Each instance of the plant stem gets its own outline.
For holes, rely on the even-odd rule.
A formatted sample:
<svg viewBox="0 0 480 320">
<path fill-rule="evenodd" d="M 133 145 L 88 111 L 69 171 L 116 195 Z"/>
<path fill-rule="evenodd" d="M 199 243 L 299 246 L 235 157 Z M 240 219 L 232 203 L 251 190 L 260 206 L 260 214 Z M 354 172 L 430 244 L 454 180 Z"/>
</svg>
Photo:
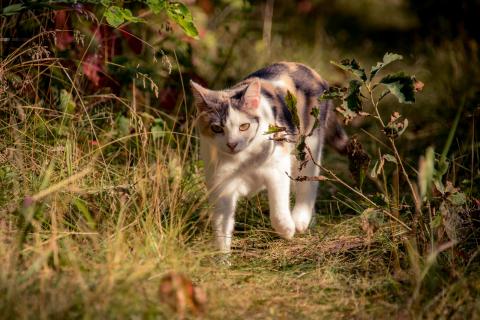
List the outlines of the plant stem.
<svg viewBox="0 0 480 320">
<path fill-rule="evenodd" d="M 376 113 L 376 118 L 380 121 L 382 128 L 385 128 L 385 124 L 382 119 L 379 112 L 378 107 L 378 101 L 375 101 L 373 97 L 373 92 L 370 86 L 370 84 L 366 84 L 366 87 L 369 93 L 370 99 Z"/>
</svg>

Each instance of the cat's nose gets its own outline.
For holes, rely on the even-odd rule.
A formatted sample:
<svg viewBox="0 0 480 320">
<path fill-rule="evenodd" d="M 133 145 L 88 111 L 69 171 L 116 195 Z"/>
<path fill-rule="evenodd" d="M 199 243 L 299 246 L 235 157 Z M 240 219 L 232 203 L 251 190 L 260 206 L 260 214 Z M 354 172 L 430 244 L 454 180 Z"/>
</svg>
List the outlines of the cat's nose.
<svg viewBox="0 0 480 320">
<path fill-rule="evenodd" d="M 236 143 L 227 143 L 227 145 L 231 151 L 234 151 L 235 148 L 238 144 L 238 142 L 234 142 Z"/>
</svg>

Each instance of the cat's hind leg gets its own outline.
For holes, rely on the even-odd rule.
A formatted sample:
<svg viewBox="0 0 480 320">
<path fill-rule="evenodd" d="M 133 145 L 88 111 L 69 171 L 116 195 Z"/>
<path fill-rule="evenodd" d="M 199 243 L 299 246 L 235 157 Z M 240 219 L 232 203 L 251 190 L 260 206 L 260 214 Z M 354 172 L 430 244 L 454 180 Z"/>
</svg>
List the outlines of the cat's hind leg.
<svg viewBox="0 0 480 320">
<path fill-rule="evenodd" d="M 298 182 L 295 182 L 295 204 L 292 213 L 292 217 L 295 223 L 296 232 L 302 233 L 306 231 L 310 223 L 314 209 L 316 197 L 317 195 L 318 181 L 308 181 Z M 321 163 L 321 158 L 323 146 L 323 136 L 318 130 L 315 134 L 306 138 L 306 144 L 310 149 L 316 163 Z M 304 176 L 317 176 L 319 173 L 319 167 L 315 165 L 312 161 L 309 161 L 305 168 L 297 174 Z"/>
</svg>

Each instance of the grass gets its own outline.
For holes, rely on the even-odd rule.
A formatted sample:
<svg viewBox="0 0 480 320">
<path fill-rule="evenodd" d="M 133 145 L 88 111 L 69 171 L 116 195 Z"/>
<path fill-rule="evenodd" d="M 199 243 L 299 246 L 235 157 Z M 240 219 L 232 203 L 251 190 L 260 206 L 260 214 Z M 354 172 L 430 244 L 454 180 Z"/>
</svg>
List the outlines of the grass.
<svg viewBox="0 0 480 320">
<path fill-rule="evenodd" d="M 207 319 L 284 319 L 377 318 L 478 319 L 480 313 L 479 212 L 475 201 L 478 161 L 475 125 L 464 141 L 450 160 L 448 179 L 469 189 L 466 205 L 451 205 L 453 190 L 442 195 L 434 194 L 422 211 L 422 223 L 413 219 L 413 204 L 405 183 L 396 181 L 393 166 L 385 163 L 383 195 L 366 183 L 364 194 L 378 203 L 390 197 L 397 197 L 398 206 L 391 211 L 417 232 L 408 231 L 387 215 L 365 210 L 370 206 L 347 187 L 331 182 L 322 182 L 315 225 L 304 235 L 299 235 L 290 241 L 281 240 L 272 233 L 268 218 L 266 198 L 263 194 L 242 202 L 238 211 L 231 266 L 227 266 L 211 245 L 211 235 L 201 161 L 197 157 L 198 152 L 192 117 L 174 117 L 152 107 L 149 90 L 141 90 L 142 77 L 125 97 L 102 92 L 87 95 L 85 81 L 78 71 L 72 74 L 57 57 L 48 57 L 40 51 L 33 55 L 30 48 L 24 48 L 1 60 L 2 73 L 11 87 L 0 95 L 0 297 L 0 318 L 181 318 L 182 314 L 169 306 L 171 298 L 160 291 L 166 274 L 184 274 L 188 284 L 173 287 L 173 303 L 178 308 L 182 300 L 187 309 L 186 318 L 195 318 L 188 281 L 203 289 L 208 296 L 203 317 Z M 417 171 L 418 145 L 411 142 L 423 135 L 435 138 L 442 126 L 427 120 L 430 110 L 425 107 L 409 113 L 419 112 L 417 122 L 428 129 L 413 128 L 400 151 L 410 169 Z M 329 151 L 323 163 L 352 185 L 347 172 L 347 160 Z M 376 154 L 382 142 L 367 123 L 361 136 L 370 154 Z M 467 53 L 444 49 L 439 56 L 442 64 L 450 58 L 459 75 Z M 431 97 L 440 106 L 442 99 L 431 92 L 418 103 L 423 107 Z M 240 62 L 218 78 L 227 77 L 246 67 Z M 439 85 L 450 88 L 448 76 L 440 75 Z M 190 110 L 183 98 L 174 111 Z M 426 133 L 429 128 L 437 128 L 434 134 Z M 408 154 L 416 146 L 414 157 Z M 317 62 L 329 60 L 321 56 Z M 455 104 L 450 96 L 447 104 Z M 457 181 L 470 176 L 468 181 Z"/>
<path fill-rule="evenodd" d="M 178 145 L 195 145 L 193 136 L 172 134 L 174 147 L 143 133 L 139 115 L 132 109 L 127 113 L 131 128 L 128 139 L 117 138 L 113 132 L 100 130 L 89 134 L 104 142 L 98 145 L 82 142 L 81 137 L 90 125 L 82 112 L 72 115 L 71 121 L 85 126 L 69 126 L 60 139 L 44 139 L 38 135 L 36 125 L 43 124 L 50 133 L 65 119 L 45 107 L 25 108 L 24 118 L 19 121 L 17 110 L 10 110 L 2 121 L 2 140 L 5 145 L 14 145 L 3 164 L 1 228 L 0 312 L 3 318 L 171 318 L 174 314 L 158 291 L 164 275 L 173 270 L 184 274 L 208 293 L 205 315 L 208 319 L 282 319 L 421 317 L 464 318 L 478 314 L 480 279 L 473 266 L 456 266 L 446 278 L 443 270 L 428 271 L 426 280 L 419 280 L 416 268 L 425 270 L 426 263 L 421 256 L 408 257 L 409 237 L 395 224 L 385 222 L 371 237 L 362 229 L 362 216 L 345 214 L 342 202 L 328 197 L 334 185 L 324 185 L 325 198 L 318 204 L 324 213 L 317 216 L 317 224 L 309 233 L 289 241 L 278 239 L 270 231 L 264 196 L 254 198 L 241 204 L 231 268 L 221 264 L 211 245 L 201 168 L 189 149 L 181 149 Z M 342 199 L 342 190 L 333 193 Z M 415 290 L 421 293 L 412 300 Z M 90 119 L 101 118 L 94 113 Z M 111 129 L 116 132 L 118 123 Z"/>
</svg>

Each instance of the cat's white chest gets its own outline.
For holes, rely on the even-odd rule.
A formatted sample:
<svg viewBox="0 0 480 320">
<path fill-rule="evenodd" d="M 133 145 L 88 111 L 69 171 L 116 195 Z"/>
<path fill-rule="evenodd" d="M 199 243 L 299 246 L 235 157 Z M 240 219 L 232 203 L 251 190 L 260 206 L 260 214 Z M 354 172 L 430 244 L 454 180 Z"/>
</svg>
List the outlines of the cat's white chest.
<svg viewBox="0 0 480 320">
<path fill-rule="evenodd" d="M 274 176 L 290 174 L 290 157 L 289 150 L 279 146 L 275 147 L 272 144 L 272 148 L 266 149 L 264 154 L 253 156 L 252 155 L 240 156 L 230 159 L 219 161 L 216 165 L 216 169 L 211 172 L 210 177 L 206 178 L 209 185 L 209 189 L 216 189 L 219 194 L 234 194 L 240 197 L 253 195 L 267 187 L 267 182 Z"/>
</svg>

